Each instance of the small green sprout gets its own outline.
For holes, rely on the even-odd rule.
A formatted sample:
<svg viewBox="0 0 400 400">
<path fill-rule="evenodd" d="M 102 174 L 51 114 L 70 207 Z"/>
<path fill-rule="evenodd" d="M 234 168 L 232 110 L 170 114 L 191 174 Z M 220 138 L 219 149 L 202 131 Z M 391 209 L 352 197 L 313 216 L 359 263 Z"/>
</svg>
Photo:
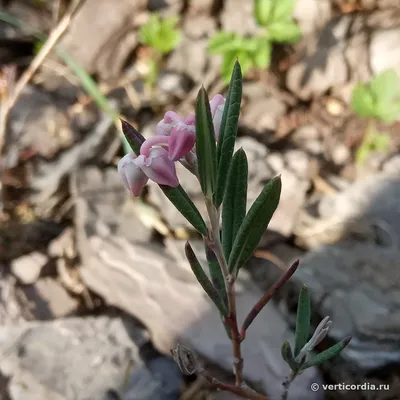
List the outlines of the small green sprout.
<svg viewBox="0 0 400 400">
<path fill-rule="evenodd" d="M 361 117 L 368 119 L 368 127 L 363 140 L 356 154 L 356 163 L 361 164 L 367 159 L 370 152 L 376 150 L 385 152 L 389 150 L 390 140 L 389 134 L 381 133 L 376 130 L 376 121 L 378 120 L 387 123 L 392 123 L 400 117 L 400 79 L 392 68 L 381 73 L 375 77 L 368 83 L 360 83 L 355 86 L 352 93 L 351 104 L 354 112 Z"/>
<path fill-rule="evenodd" d="M 166 54 L 172 51 L 178 44 L 181 38 L 181 34 L 180 30 L 176 28 L 176 26 L 179 20 L 176 16 L 166 18 L 162 18 L 159 14 L 152 14 L 147 22 L 139 28 L 139 39 L 140 43 L 147 45 L 161 54 Z"/>
<path fill-rule="evenodd" d="M 163 56 L 172 51 L 179 43 L 181 39 L 181 31 L 176 26 L 180 20 L 175 16 L 163 18 L 158 14 L 154 12 L 145 24 L 140 27 L 139 34 L 139 42 L 144 45 L 148 46 L 152 49 L 152 53 L 147 61 L 148 67 L 148 72 L 146 78 L 146 82 L 151 88 L 155 85 L 159 71 L 159 64 Z"/>
<path fill-rule="evenodd" d="M 240 58 L 243 74 L 245 74 L 251 69 L 264 69 L 269 67 L 271 61 L 272 43 L 294 43 L 302 36 L 299 27 L 292 19 L 292 15 L 295 4 L 295 0 L 255 0 L 254 9 L 254 16 L 261 29 L 259 34 L 255 37 L 247 37 L 233 33 L 221 31 L 217 32 L 211 39 L 209 45 L 209 50 L 210 54 L 223 54 L 222 76 L 225 81 L 229 82 L 230 74 L 236 59 Z"/>
</svg>

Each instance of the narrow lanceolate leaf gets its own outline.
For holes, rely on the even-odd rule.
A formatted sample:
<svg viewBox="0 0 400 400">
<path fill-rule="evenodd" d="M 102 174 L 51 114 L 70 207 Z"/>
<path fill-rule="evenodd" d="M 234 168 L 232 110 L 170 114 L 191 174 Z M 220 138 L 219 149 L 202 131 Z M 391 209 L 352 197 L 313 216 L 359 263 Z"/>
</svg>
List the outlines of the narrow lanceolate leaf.
<svg viewBox="0 0 400 400">
<path fill-rule="evenodd" d="M 214 303 L 222 315 L 227 316 L 228 312 L 226 307 L 222 299 L 213 285 L 205 273 L 194 252 L 188 241 L 185 246 L 185 253 L 188 260 L 190 264 L 192 270 L 201 286 L 210 298 Z"/>
<path fill-rule="evenodd" d="M 240 228 L 236 236 L 229 258 L 229 271 L 234 274 L 237 274 L 238 269 L 243 266 L 246 261 L 252 256 L 274 213 L 278 205 L 281 191 L 281 178 L 279 176 L 270 180 L 265 186 L 260 194 L 254 202 L 242 223 Z"/>
<path fill-rule="evenodd" d="M 187 219 L 198 232 L 204 236 L 207 236 L 207 228 L 205 223 L 200 213 L 194 204 L 185 191 L 180 185 L 176 187 L 171 187 L 163 185 L 159 185 L 159 186 L 166 196 L 183 216 Z"/>
<path fill-rule="evenodd" d="M 349 343 L 351 339 L 351 335 L 331 347 L 315 356 L 305 363 L 302 367 L 302 369 L 305 369 L 311 367 L 320 365 L 326 362 L 330 359 L 338 355 Z"/>
<path fill-rule="evenodd" d="M 122 129 L 124 135 L 126 139 L 133 151 L 138 156 L 140 152 L 140 148 L 145 139 L 133 126 L 126 121 L 125 121 L 121 119 Z"/>
<path fill-rule="evenodd" d="M 281 353 L 283 358 L 286 363 L 288 364 L 292 371 L 297 371 L 299 367 L 299 365 L 295 362 L 291 348 L 291 347 L 288 341 L 285 341 L 283 345 L 282 344 Z"/>
<path fill-rule="evenodd" d="M 241 67 L 238 61 L 236 61 L 233 69 L 227 97 L 222 118 L 217 148 L 217 157 L 218 167 L 216 192 L 214 198 L 214 203 L 218 208 L 222 202 L 225 190 L 226 182 L 234 149 L 238 126 L 239 117 L 242 94 L 242 74 Z"/>
<path fill-rule="evenodd" d="M 223 275 L 222 270 L 217 259 L 217 258 L 211 248 L 205 243 L 205 247 L 206 257 L 208 262 L 211 280 L 214 286 L 227 307 L 228 307 L 228 302 L 226 290 L 225 279 Z"/>
<path fill-rule="evenodd" d="M 310 298 L 307 287 L 304 284 L 300 292 L 298 302 L 295 337 L 294 356 L 297 357 L 301 350 L 307 342 L 310 332 L 310 318 L 311 314 L 310 302 Z"/>
<path fill-rule="evenodd" d="M 199 92 L 196 104 L 196 149 L 200 182 L 203 193 L 207 199 L 211 199 L 214 193 L 216 184 L 217 161 L 216 158 L 216 143 L 211 113 L 208 96 L 206 91 L 203 86 Z"/>
<path fill-rule="evenodd" d="M 246 214 L 247 192 L 248 168 L 247 158 L 243 149 L 239 149 L 235 154 L 232 160 L 227 182 L 222 211 L 222 243 L 225 256 L 228 260 L 235 239 L 237 234 Z"/>
</svg>

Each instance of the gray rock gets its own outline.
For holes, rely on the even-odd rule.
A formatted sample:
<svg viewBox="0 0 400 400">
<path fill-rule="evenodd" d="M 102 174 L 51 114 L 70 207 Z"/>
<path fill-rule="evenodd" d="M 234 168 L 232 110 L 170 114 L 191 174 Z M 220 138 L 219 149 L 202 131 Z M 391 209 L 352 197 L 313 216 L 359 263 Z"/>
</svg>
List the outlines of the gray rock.
<svg viewBox="0 0 400 400">
<path fill-rule="evenodd" d="M 167 69 L 175 71 L 187 75 L 195 82 L 203 81 L 206 72 L 206 68 L 208 64 L 207 59 L 207 55 L 208 39 L 206 38 L 194 40 L 184 36 L 179 45 L 169 58 L 167 62 Z"/>
<path fill-rule="evenodd" d="M 89 198 L 81 188 L 82 172 L 74 178 L 74 194 L 77 206 L 76 213 L 77 242 L 82 260 L 81 276 L 87 286 L 102 296 L 108 304 L 113 305 L 137 317 L 146 325 L 157 348 L 166 352 L 175 347 L 177 342 L 185 345 L 228 370 L 232 370 L 232 356 L 230 344 L 220 320 L 220 316 L 202 290 L 189 267 L 184 255 L 184 243 L 168 239 L 166 249 L 155 243 L 138 243 L 138 239 L 128 237 L 120 232 L 118 224 L 125 222 L 135 227 L 134 220 L 121 221 L 116 210 L 113 221 L 108 220 L 107 213 L 103 219 L 100 207 L 96 206 L 96 201 L 101 201 L 104 195 L 100 194 L 95 199 Z M 288 372 L 287 366 L 281 360 L 280 350 L 284 337 L 293 340 L 293 336 L 283 319 L 271 303 L 259 316 L 248 332 L 248 338 L 243 344 L 243 352 L 245 359 L 245 375 L 247 379 L 261 384 L 274 400 L 280 397 L 281 383 Z M 238 315 L 243 318 L 262 294 L 249 279 L 244 270 L 237 286 Z M 293 389 L 293 399 L 308 399 L 314 398 L 309 389 L 310 382 L 321 380 L 315 370 L 307 370 L 295 383 Z M 204 263 L 204 255 L 196 250 L 203 248 L 201 243 L 193 241 L 194 248 L 198 254 L 200 261 Z M 322 394 L 315 394 L 316 398 L 322 398 Z M 90 210 L 97 209 L 95 214 Z"/>
<path fill-rule="evenodd" d="M 54 98 L 47 93 L 41 91 L 28 85 L 13 108 L 10 117 L 10 131 L 7 142 L 8 152 L 13 153 L 15 151 L 20 154 L 23 150 L 30 149 L 36 154 L 48 159 L 52 158 L 60 151 L 72 145 L 78 138 L 72 129 L 65 105 L 57 104 Z M 9 159 L 7 167 L 11 169 L 14 165 Z"/>
<path fill-rule="evenodd" d="M 330 20 L 332 12 L 332 5 L 330 0 L 296 0 L 293 16 L 299 25 L 303 35 L 307 35 L 322 28 L 326 23 Z"/>
<path fill-rule="evenodd" d="M 272 131 L 276 130 L 279 119 L 286 113 L 287 107 L 282 101 L 272 96 L 270 97 L 263 95 L 265 96 L 255 97 L 251 97 L 250 100 L 243 109 L 243 118 L 240 122 L 259 136 L 262 141 L 262 137 L 266 132 L 270 133 Z"/>
<path fill-rule="evenodd" d="M 48 260 L 47 256 L 38 252 L 34 252 L 27 255 L 18 258 L 12 261 L 11 266 L 11 270 L 14 275 L 18 278 L 21 283 L 26 284 L 31 284 L 35 282 L 39 278 L 42 268 L 47 264 Z"/>
<path fill-rule="evenodd" d="M 80 165 L 94 157 L 108 148 L 114 137 L 110 134 L 110 130 L 113 125 L 111 118 L 103 114 L 101 118 L 93 130 L 86 135 L 84 139 L 59 154 L 56 159 L 49 161 L 39 161 L 36 166 L 31 181 L 32 194 L 30 198 L 35 205 L 37 214 L 46 217 L 48 212 L 53 209 L 55 193 L 58 189 L 63 178 L 75 171 Z"/>
<path fill-rule="evenodd" d="M 307 284 L 320 314 L 330 316 L 334 323 L 330 332 L 333 339 L 338 340 L 348 335 L 353 337 L 348 348 L 344 351 L 344 357 L 366 370 L 383 367 L 389 363 L 400 363 L 400 353 L 398 344 L 400 340 L 400 283 L 398 270 L 400 255 L 400 211 L 398 205 L 398 199 L 400 195 L 400 182 L 397 171 L 377 174 L 354 184 L 342 192 L 322 199 L 317 208 L 319 217 L 308 220 L 309 225 L 296 231 L 297 235 L 312 238 L 310 245 L 313 250 L 301 260 L 301 266 L 293 278 L 296 281 Z"/>
<path fill-rule="evenodd" d="M 346 14 L 330 21 L 319 33 L 314 35 L 307 40 L 305 55 L 301 60 L 289 68 L 286 83 L 288 87 L 295 95 L 304 100 L 308 100 L 321 95 L 333 87 L 333 94 L 349 103 L 352 89 L 357 82 L 370 80 L 372 76 L 386 69 L 393 68 L 399 72 L 399 62 L 396 38 L 400 36 L 399 15 L 400 9 L 389 9 L 366 14 Z"/>
<path fill-rule="evenodd" d="M 32 305 L 32 309 L 30 310 L 36 320 L 47 320 L 64 317 L 71 315 L 77 310 L 78 304 L 78 299 L 71 297 L 64 287 L 56 280 L 50 277 L 46 277 L 40 279 L 32 285 L 22 288 L 24 294 L 28 303 Z"/>
<path fill-rule="evenodd" d="M 161 374 L 155 374 L 149 366 L 145 366 L 139 356 L 139 349 L 131 339 L 143 335 L 141 328 L 129 326 L 119 318 L 100 317 L 96 318 L 91 317 L 84 319 L 74 318 L 52 322 L 31 322 L 0 328 L 0 350 L 2 357 L 0 364 L 1 373 L 10 378 L 8 384 L 8 394 L 11 400 L 40 399 L 71 400 L 110 399 L 110 391 L 117 392 L 122 389 L 128 370 L 128 385 L 137 390 L 126 394 L 126 400 L 168 400 L 177 399 L 181 383 L 180 375 L 170 376 L 170 383 L 176 387 L 169 387 L 169 393 L 165 390 L 165 383 Z M 171 373 L 174 368 L 171 363 L 168 368 Z"/>
<path fill-rule="evenodd" d="M 311 155 L 318 157 L 324 153 L 323 136 L 319 129 L 314 125 L 304 125 L 295 130 L 291 137 L 292 141 L 300 148 L 304 150 Z"/>
<path fill-rule="evenodd" d="M 222 30 L 229 32 L 234 32 L 242 35 L 251 34 L 255 34 L 258 29 L 254 15 L 254 6 L 253 2 L 244 2 L 240 0 L 224 0 L 224 6 L 220 16 L 222 28 Z"/>
<path fill-rule="evenodd" d="M 106 0 L 88 0 L 83 5 L 71 23 L 67 32 L 61 40 L 60 44 L 76 61 L 82 67 L 91 74 L 96 74 L 103 79 L 115 78 L 119 76 L 129 56 L 137 44 L 137 36 L 135 28 L 136 20 L 145 10 L 146 4 L 145 0 L 132 1 L 128 0 L 121 0 L 114 4 Z"/>
</svg>

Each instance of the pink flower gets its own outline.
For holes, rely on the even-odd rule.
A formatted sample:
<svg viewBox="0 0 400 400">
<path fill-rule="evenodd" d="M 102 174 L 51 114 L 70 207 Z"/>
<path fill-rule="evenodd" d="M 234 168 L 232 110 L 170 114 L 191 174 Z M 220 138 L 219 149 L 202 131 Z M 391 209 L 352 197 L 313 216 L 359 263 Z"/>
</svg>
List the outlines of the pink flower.
<svg viewBox="0 0 400 400">
<path fill-rule="evenodd" d="M 222 118 L 223 113 L 226 100 L 221 94 L 218 94 L 214 96 L 210 102 L 210 106 L 213 122 L 214 128 L 214 132 L 217 139 L 218 139 L 220 131 L 220 129 Z"/>
<path fill-rule="evenodd" d="M 196 141 L 196 137 L 194 127 L 188 125 L 184 126 L 176 125 L 171 131 L 169 139 L 169 158 L 174 161 L 176 161 L 185 156 L 192 150 L 194 146 Z"/>
<path fill-rule="evenodd" d="M 138 166 L 146 175 L 150 179 L 159 184 L 168 186 L 175 187 L 179 185 L 179 181 L 177 176 L 174 162 L 169 159 L 167 150 L 163 148 L 151 148 L 148 155 L 143 154 L 142 149 L 140 154 L 135 161 L 136 166 Z M 142 148 L 143 146 L 146 142 L 143 143 Z"/>
<path fill-rule="evenodd" d="M 134 197 L 139 196 L 143 188 L 150 179 L 159 184 L 169 186 L 175 187 L 179 185 L 178 176 L 177 178 L 174 162 L 169 160 L 167 151 L 162 148 L 150 148 L 147 155 L 140 154 L 138 157 L 132 152 L 127 154 L 118 162 L 118 171 L 122 178 L 125 185 Z"/>
<path fill-rule="evenodd" d="M 129 190 L 134 197 L 139 196 L 143 188 L 147 184 L 148 178 L 142 170 L 135 163 L 137 156 L 132 152 L 125 155 L 118 163 L 118 171 L 122 178 L 125 185 Z"/>
</svg>

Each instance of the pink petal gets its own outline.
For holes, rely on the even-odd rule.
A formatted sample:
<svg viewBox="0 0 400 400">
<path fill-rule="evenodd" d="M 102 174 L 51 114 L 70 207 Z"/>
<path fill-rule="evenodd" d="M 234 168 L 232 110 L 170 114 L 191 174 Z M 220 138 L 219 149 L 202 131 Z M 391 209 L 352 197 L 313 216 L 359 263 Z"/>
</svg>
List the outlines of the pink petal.
<svg viewBox="0 0 400 400">
<path fill-rule="evenodd" d="M 195 132 L 185 127 L 181 128 L 178 126 L 173 129 L 170 136 L 169 145 L 169 160 L 176 161 L 185 156 L 190 152 L 195 144 L 196 141 Z"/>
<path fill-rule="evenodd" d="M 179 181 L 176 172 L 175 165 L 173 161 L 169 160 L 168 153 L 165 149 L 161 148 L 155 148 L 150 150 L 150 156 L 146 158 L 146 157 L 142 155 L 137 158 L 135 162 L 138 167 L 145 173 L 148 178 L 159 184 L 164 185 L 175 187 L 179 185 Z"/>
<path fill-rule="evenodd" d="M 214 115 L 218 107 L 224 105 L 226 100 L 221 94 L 218 94 L 214 96 L 210 102 L 210 107 L 212 116 L 214 117 Z"/>
<path fill-rule="evenodd" d="M 118 170 L 123 180 L 126 187 L 130 190 L 131 194 L 135 197 L 139 196 L 143 188 L 148 181 L 148 177 L 144 174 L 142 170 L 135 165 L 136 156 L 133 152 L 126 155 L 119 161 L 118 166 Z"/>
</svg>

